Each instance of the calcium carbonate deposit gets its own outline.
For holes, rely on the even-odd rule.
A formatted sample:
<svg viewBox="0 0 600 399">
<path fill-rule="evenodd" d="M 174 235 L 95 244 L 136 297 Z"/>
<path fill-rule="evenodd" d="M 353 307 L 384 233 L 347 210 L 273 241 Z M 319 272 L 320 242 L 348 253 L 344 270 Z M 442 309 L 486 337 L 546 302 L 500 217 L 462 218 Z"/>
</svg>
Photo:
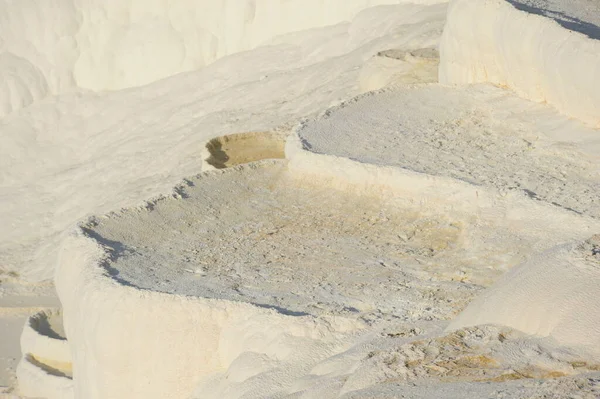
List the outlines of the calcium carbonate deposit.
<svg viewBox="0 0 600 399">
<path fill-rule="evenodd" d="M 519 96 L 539 102 L 547 102 L 563 113 L 596 127 L 600 127 L 600 117 L 598 80 L 593 78 L 600 65 L 600 35 L 598 31 L 598 3 L 587 0 L 568 1 L 562 0 L 537 1 L 533 0 L 457 0 L 450 3 L 446 28 L 440 46 L 442 61 L 439 73 L 440 82 L 447 84 L 461 84 L 479 82 L 490 82 L 513 89 Z"/>
<path fill-rule="evenodd" d="M 0 0 L 0 396 L 10 398 L 90 399 L 297 398 L 600 398 L 600 128 L 600 5 L 595 0 L 309 0 L 128 1 L 60 0 L 45 2 Z"/>
<path fill-rule="evenodd" d="M 426 174 L 445 176 L 477 185 L 492 187 L 502 192 L 518 191 L 536 199 L 576 213 L 600 218 L 600 170 L 597 165 L 600 158 L 600 141 L 595 130 L 556 114 L 553 109 L 520 99 L 511 93 L 486 85 L 452 88 L 436 85 L 394 88 L 361 96 L 325 112 L 320 118 L 306 123 L 299 129 L 298 133 L 306 147 L 315 152 L 335 155 L 377 165 L 391 165 Z M 585 146 L 574 143 L 566 145 L 561 135 L 585 139 Z"/>
</svg>

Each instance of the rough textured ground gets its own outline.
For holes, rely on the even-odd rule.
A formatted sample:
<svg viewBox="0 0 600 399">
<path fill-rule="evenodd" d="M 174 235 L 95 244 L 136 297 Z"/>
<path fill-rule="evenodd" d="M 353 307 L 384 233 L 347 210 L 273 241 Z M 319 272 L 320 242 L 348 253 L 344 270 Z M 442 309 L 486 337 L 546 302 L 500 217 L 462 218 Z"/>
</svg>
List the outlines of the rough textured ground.
<svg viewBox="0 0 600 399">
<path fill-rule="evenodd" d="M 179 200 L 170 197 L 151 202 L 143 209 L 132 209 L 93 219 L 85 228 L 86 233 L 111 249 L 113 259 L 108 266 L 115 277 L 126 284 L 169 293 L 244 301 L 280 309 L 284 312 L 318 314 L 324 313 L 345 314 L 357 317 L 414 320 L 447 319 L 459 311 L 474 294 L 532 253 L 556 244 L 569 234 L 556 233 L 552 239 L 533 230 L 474 224 L 470 221 L 399 206 L 392 200 L 341 192 L 299 181 L 288 173 L 285 161 L 269 161 L 216 172 L 209 172 L 186 180 L 186 184 L 175 189 Z"/>
<path fill-rule="evenodd" d="M 183 199 L 164 199 L 151 204 L 146 211 L 132 210 L 95 219 L 87 233 L 115 249 L 116 261 L 109 266 L 119 271 L 116 278 L 140 287 L 172 293 L 246 301 L 278 308 L 284 312 L 320 314 L 324 312 L 369 317 L 380 315 L 405 319 L 436 319 L 449 317 L 477 291 L 476 287 L 462 282 L 461 272 L 444 266 L 435 279 L 425 270 L 428 266 L 459 257 L 462 252 L 460 223 L 444 217 L 426 217 L 411 210 L 396 209 L 393 205 L 374 198 L 362 198 L 320 187 L 296 184 L 288 175 L 285 161 L 238 168 L 187 180 L 190 186 L 178 190 Z"/>
<path fill-rule="evenodd" d="M 577 122 L 561 116 L 549 107 L 522 100 L 506 91 L 487 85 L 453 88 L 434 85 L 399 87 L 375 94 L 367 94 L 328 111 L 316 120 L 307 122 L 298 132 L 311 151 L 336 155 L 378 165 L 392 165 L 428 174 L 452 177 L 478 185 L 493 187 L 503 192 L 520 189 L 532 198 L 596 218 L 600 218 L 600 170 L 598 166 L 600 143 L 597 130 L 585 128 Z"/>
<path fill-rule="evenodd" d="M 417 339 L 407 343 L 401 342 L 386 349 L 369 352 L 359 368 L 345 384 L 347 388 L 374 385 L 381 383 L 403 381 L 408 382 L 435 379 L 448 383 L 464 381 L 483 382 L 502 382 L 514 380 L 555 378 L 596 371 L 600 368 L 600 365 L 581 362 L 567 352 L 557 351 L 541 340 L 529 337 L 508 328 L 492 326 L 477 326 L 454 331 L 446 335 Z M 528 351 L 530 356 L 521 356 Z"/>
<path fill-rule="evenodd" d="M 201 69 L 169 77 L 166 70 L 165 79 L 137 88 L 110 92 L 70 91 L 55 96 L 26 86 L 39 72 L 29 70 L 29 63 L 6 54 L 1 63 L 0 82 L 4 77 L 9 89 L 1 102 L 11 101 L 9 112 L 0 120 L 0 274 L 6 274 L 11 280 L 0 278 L 0 386 L 9 385 L 5 390 L 15 391 L 14 367 L 20 357 L 19 338 L 26 316 L 45 306 L 57 306 L 56 298 L 47 302 L 44 295 L 53 296 L 52 287 L 48 285 L 43 292 L 23 281 L 52 279 L 60 244 L 66 231 L 71 230 L 82 218 L 137 204 L 157 194 L 167 192 L 184 177 L 200 172 L 203 161 L 201 154 L 206 141 L 217 136 L 242 132 L 271 130 L 283 125 L 291 126 L 299 119 L 358 93 L 357 84 L 364 62 L 381 51 L 392 49 L 410 50 L 435 46 L 443 28 L 447 5 L 425 6 L 411 5 L 375 7 L 360 14 L 354 21 L 275 38 L 267 46 L 229 56 Z M 0 36 L 8 34 L 0 45 L 3 50 L 21 49 L 39 55 L 59 56 L 61 63 L 70 61 L 57 47 L 79 51 L 67 37 L 74 25 L 68 22 L 81 16 L 69 1 L 50 4 L 6 4 Z M 158 63 L 135 64 L 134 70 L 153 73 Z M 18 108 L 11 107 L 13 88 L 25 95 Z M 135 29 L 130 13 L 126 12 L 118 28 Z M 139 9 L 152 22 L 146 27 L 156 33 L 156 16 L 147 13 L 148 6 Z M 102 57 L 115 55 L 114 46 L 101 44 Z M 126 51 L 125 57 L 130 60 L 144 54 Z M 147 51 L 148 35 L 140 36 L 140 42 Z M 117 9 L 127 10 L 128 3 L 114 3 Z M 323 22 L 311 17 L 307 20 L 314 27 Z M 170 62 L 175 60 L 161 53 L 160 61 Z M 203 52 L 195 46 L 188 54 L 198 55 Z M 127 44 L 120 32 L 116 37 L 120 44 Z M 111 12 L 101 17 L 109 20 L 116 15 Z M 304 12 L 310 9 L 305 3 L 298 2 Z M 202 30 L 201 24 L 193 23 L 190 28 Z M 165 51 L 177 50 L 170 44 L 166 44 Z M 284 32 L 294 27 L 279 24 Z M 102 74 L 107 71 L 97 64 L 97 72 Z M 339 15 L 337 6 L 330 15 Z M 151 46 L 165 44 L 162 39 Z M 240 32 L 245 40 L 248 32 Z M 236 7 L 229 7 L 235 16 Z"/>
<path fill-rule="evenodd" d="M 532 234 L 534 226 L 527 237 L 517 230 L 479 226 L 444 215 L 426 214 L 398 205 L 393 200 L 340 192 L 295 179 L 287 170 L 285 161 L 267 161 L 206 173 L 188 179 L 175 190 L 175 196 L 151 201 L 145 207 L 120 211 L 90 220 L 84 230 L 113 253 L 106 268 L 120 282 L 163 292 L 244 301 L 276 309 L 289 315 L 341 315 L 362 320 L 374 328 L 360 335 L 350 348 L 325 360 L 292 365 L 255 354 L 243 354 L 226 369 L 200 381 L 196 397 L 295 397 L 323 398 L 422 397 L 426 395 L 448 398 L 477 397 L 504 398 L 594 398 L 598 393 L 599 365 L 546 339 L 531 337 L 507 328 L 479 326 L 443 333 L 447 321 L 503 272 L 534 253 L 561 242 L 561 232 Z M 517 135 L 509 130 L 498 130 L 499 123 L 486 128 L 485 112 L 466 107 L 475 118 L 466 123 L 444 121 L 442 112 L 438 134 L 456 134 L 481 134 L 477 129 L 490 129 L 476 142 L 486 144 L 488 160 L 516 151 L 515 159 L 525 158 L 517 166 L 541 167 L 562 162 L 562 158 L 550 159 L 548 153 L 515 149 L 530 148 L 525 121 Z M 381 133 L 383 145 L 372 135 L 363 140 L 355 137 L 335 137 L 332 129 L 319 136 L 337 141 L 345 152 L 355 148 L 372 163 L 397 165 L 399 159 L 394 155 L 439 148 L 425 141 L 405 150 L 403 142 Z M 409 112 L 404 125 L 390 122 L 396 116 L 388 107 L 379 114 L 366 104 L 366 115 L 380 119 L 383 127 L 403 126 L 407 132 L 419 132 L 420 124 L 435 124 L 431 119 Z M 495 104 L 506 102 L 505 93 L 486 86 L 472 89 Z M 465 107 L 464 98 L 442 97 L 448 115 Z M 429 167 L 444 165 L 450 151 L 430 154 Z M 453 153 L 478 153 L 474 142 L 463 138 L 464 146 L 456 145 Z M 427 96 L 412 95 L 427 110 L 426 99 L 446 88 L 426 87 Z M 352 111 L 352 101 L 326 113 L 323 119 L 335 118 L 337 111 Z M 358 132 L 365 130 L 348 115 L 341 119 Z M 260 370 L 248 377 L 248 362 L 260 362 Z M 537 137 L 542 148 L 552 148 L 552 139 Z M 357 101 L 381 97 L 384 105 L 388 92 L 363 97 Z M 581 140 L 589 138 L 577 123 L 573 127 Z M 231 146 L 224 155 L 236 159 L 236 148 Z M 594 164 L 582 154 L 578 161 L 587 166 Z M 352 132 L 339 119 L 341 134 Z M 362 122 L 369 118 L 359 112 L 355 115 Z M 512 108 L 498 108 L 510 114 Z M 492 176 L 494 169 L 482 170 Z"/>
<path fill-rule="evenodd" d="M 239 374 L 242 370 L 235 366 L 200 385 L 197 398 L 216 398 L 226 396 L 242 398 L 260 397 L 260 393 L 270 392 L 272 397 L 297 398 L 431 398 L 462 399 L 466 398 L 589 399 L 597 398 L 600 393 L 600 376 L 598 364 L 588 362 L 542 339 L 531 337 L 510 329 L 494 326 L 480 326 L 462 329 L 447 334 L 440 332 L 440 323 L 421 322 L 408 324 L 390 324 L 385 328 L 364 337 L 347 350 L 316 364 L 289 389 L 276 388 L 277 367 L 245 380 Z"/>
</svg>

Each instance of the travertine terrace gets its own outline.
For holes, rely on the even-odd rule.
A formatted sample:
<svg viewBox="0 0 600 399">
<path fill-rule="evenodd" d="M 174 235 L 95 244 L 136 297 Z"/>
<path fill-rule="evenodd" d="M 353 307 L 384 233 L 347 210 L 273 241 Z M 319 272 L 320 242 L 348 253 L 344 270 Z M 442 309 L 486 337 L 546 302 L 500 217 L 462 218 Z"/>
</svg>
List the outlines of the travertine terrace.
<svg viewBox="0 0 600 399">
<path fill-rule="evenodd" d="M 249 398 L 600 398 L 600 302 L 596 291 L 600 280 L 600 26 L 598 2 L 590 0 L 375 0 L 270 0 L 149 2 L 84 0 L 44 2 L 0 2 L 0 366 L 0 394 L 56 399 Z"/>
</svg>

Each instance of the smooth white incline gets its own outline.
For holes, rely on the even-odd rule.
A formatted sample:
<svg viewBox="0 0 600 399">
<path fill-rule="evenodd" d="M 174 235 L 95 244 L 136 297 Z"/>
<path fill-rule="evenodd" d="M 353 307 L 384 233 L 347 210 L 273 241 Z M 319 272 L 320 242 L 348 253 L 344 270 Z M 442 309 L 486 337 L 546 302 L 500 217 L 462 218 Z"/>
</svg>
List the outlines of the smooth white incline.
<svg viewBox="0 0 600 399">
<path fill-rule="evenodd" d="M 133 205 L 161 192 L 168 192 L 181 178 L 198 172 L 202 161 L 199 156 L 206 141 L 220 135 L 252 131 L 267 131 L 325 108 L 356 93 L 361 67 L 367 59 L 386 49 L 412 49 L 435 47 L 443 28 L 446 4 L 429 6 L 417 5 L 380 6 L 364 11 L 351 23 L 284 37 L 276 44 L 224 58 L 197 72 L 181 75 L 139 88 L 102 94 L 70 94 L 41 102 L 2 119 L 0 141 L 0 220 L 0 263 L 28 279 L 39 280 L 51 277 L 55 266 L 56 250 L 62 233 L 85 216 Z"/>
<path fill-rule="evenodd" d="M 10 53 L 0 53 L 0 118 L 16 110 L 23 108 L 44 97 L 48 94 L 48 89 L 46 80 L 42 74 L 35 66 L 25 59 L 16 56 Z"/>
<path fill-rule="evenodd" d="M 586 0 L 569 1 L 501 0 L 453 0 L 449 5 L 448 18 L 440 46 L 440 82 L 447 84 L 461 84 L 479 82 L 489 82 L 509 87 L 521 96 L 536 101 L 549 103 L 567 115 L 581 120 L 590 125 L 600 127 L 600 49 L 599 5 Z"/>
<path fill-rule="evenodd" d="M 495 324 L 508 326 L 530 334 L 551 337 L 562 344 L 577 348 L 590 357 L 600 358 L 600 327 L 598 323 L 600 316 L 600 302 L 597 295 L 597 288 L 600 283 L 600 234 L 582 243 L 563 245 L 534 257 L 509 272 L 495 285 L 470 304 L 451 324 L 449 328 L 454 329 L 483 324 Z"/>
<path fill-rule="evenodd" d="M 85 0 L 23 1 L 1 0 L 0 5 L 0 53 L 16 56 L 40 72 L 51 93 L 56 94 L 79 87 L 94 90 L 113 90 L 142 85 L 186 71 L 196 70 L 222 57 L 254 48 L 281 34 L 332 25 L 352 20 L 362 10 L 374 6 L 407 3 L 407 0 L 204 0 L 162 1 L 128 0 L 121 1 Z M 37 82 L 21 82 L 22 103 L 13 105 L 25 106 L 27 94 L 37 88 Z M 444 2 L 444 0 L 414 0 L 409 3 L 431 4 Z M 0 78 L 5 74 L 0 63 Z"/>
</svg>

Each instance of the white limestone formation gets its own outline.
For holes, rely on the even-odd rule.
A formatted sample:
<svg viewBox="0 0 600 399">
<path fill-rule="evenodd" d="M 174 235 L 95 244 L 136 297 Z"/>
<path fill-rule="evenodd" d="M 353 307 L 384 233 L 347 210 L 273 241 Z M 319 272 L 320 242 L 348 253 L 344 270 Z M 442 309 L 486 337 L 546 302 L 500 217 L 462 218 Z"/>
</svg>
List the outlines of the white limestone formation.
<svg viewBox="0 0 600 399">
<path fill-rule="evenodd" d="M 600 316 L 600 307 L 596 301 L 594 292 L 600 281 L 600 236 L 596 235 L 582 242 L 559 246 L 533 257 L 521 265 L 512 269 L 498 282 L 475 300 L 450 324 L 449 329 L 454 329 L 483 324 L 494 324 L 508 326 L 530 334 L 551 338 L 562 344 L 570 346 L 596 358 L 600 358 L 600 330 L 597 321 Z"/>
<path fill-rule="evenodd" d="M 65 241 L 56 278 L 57 289 L 63 305 L 67 335 L 73 355 L 75 396 L 90 398 L 120 397 L 143 398 L 187 398 L 197 386 L 208 385 L 214 376 L 226 372 L 228 386 L 239 383 L 244 391 L 251 380 L 280 366 L 289 378 L 299 378 L 306 368 L 350 346 L 366 329 L 365 320 L 376 320 L 376 325 L 386 325 L 395 318 L 448 317 L 455 308 L 438 305 L 442 297 L 419 297 L 419 288 L 389 296 L 398 278 L 414 268 L 411 284 L 415 288 L 434 275 L 455 289 L 454 304 L 465 303 L 475 293 L 464 286 L 464 278 L 485 281 L 476 265 L 470 270 L 463 247 L 470 259 L 478 247 L 482 259 L 493 259 L 510 250 L 517 241 L 524 257 L 541 246 L 588 235 L 600 226 L 596 221 L 515 194 L 507 195 L 447 178 L 424 175 L 393 167 L 363 164 L 338 157 L 307 152 L 298 138 L 291 138 L 285 148 L 290 167 L 281 161 L 262 163 L 210 172 L 186 180 L 170 197 L 156 199 L 139 208 L 94 219 Z M 274 386 L 265 383 L 253 394 L 261 397 L 294 389 L 281 380 Z M 320 208 L 308 209 L 302 196 L 319 201 Z M 341 255 L 352 247 L 353 255 L 337 267 Z M 390 244 L 391 253 L 380 250 L 374 259 L 371 250 Z M 381 237 L 389 223 L 398 234 Z M 461 280 L 454 274 L 458 265 L 466 272 Z M 402 218 L 407 218 L 407 233 L 402 232 Z M 492 248 L 484 244 L 498 236 Z M 488 273 L 495 269 L 501 265 L 488 265 Z M 199 390 L 200 397 L 214 391 Z M 550 239 L 546 231 L 559 232 Z M 318 287 L 332 285 L 326 293 Z M 351 281 L 363 288 L 354 291 Z M 351 225 L 361 226 L 352 234 Z M 321 245 L 309 247 L 317 239 Z"/>
<path fill-rule="evenodd" d="M 447 22 L 440 45 L 440 62 L 439 81 L 444 84 L 465 84 L 481 82 L 489 82 L 512 89 L 522 97 L 535 101 L 549 103 L 565 114 L 600 128 L 600 80 L 596 78 L 600 67 L 600 23 L 597 18 L 600 8 L 598 4 L 585 0 L 572 1 L 470 0 L 453 0 L 449 6 Z"/>
<path fill-rule="evenodd" d="M 1 373 L 0 393 L 59 399 L 426 397 L 599 397 L 600 302 L 595 294 L 600 280 L 600 185 L 600 25 L 598 4 L 588 0 L 255 0 L 190 1 L 0 0 L 0 313 L 0 343 L 19 321 L 14 308 L 39 311 L 28 319 L 19 338 L 22 355 L 16 373 L 19 387 Z M 62 309 L 37 310 L 50 305 L 35 296 L 49 289 L 38 281 L 53 277 Z M 4 342 L 0 347 L 0 366 L 9 360 Z"/>
</svg>

